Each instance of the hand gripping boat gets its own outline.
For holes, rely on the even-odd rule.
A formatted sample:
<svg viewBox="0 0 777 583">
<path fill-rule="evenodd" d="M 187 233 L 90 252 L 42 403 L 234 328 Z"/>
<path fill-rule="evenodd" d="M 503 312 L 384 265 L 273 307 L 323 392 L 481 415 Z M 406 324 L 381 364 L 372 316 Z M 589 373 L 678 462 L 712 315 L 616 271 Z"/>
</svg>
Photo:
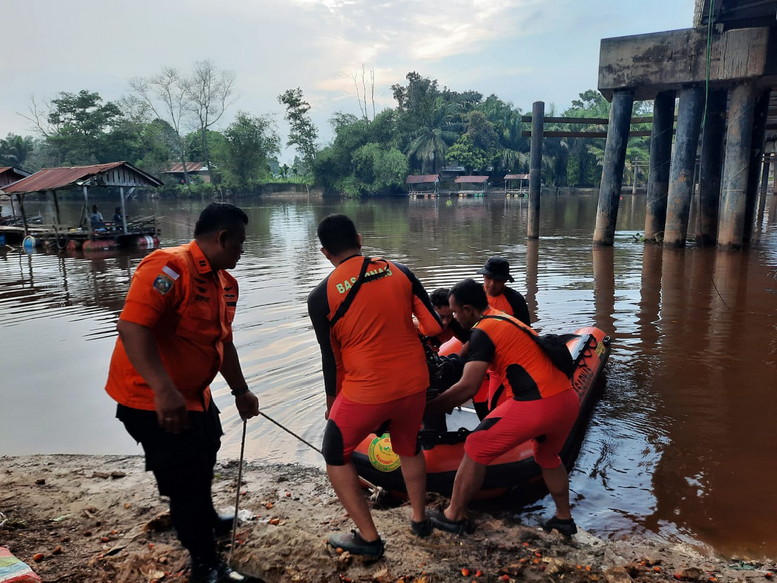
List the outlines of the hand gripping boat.
<svg viewBox="0 0 777 583">
<path fill-rule="evenodd" d="M 594 327 L 584 327 L 575 331 L 575 337 L 566 343 L 576 365 L 572 378 L 572 384 L 580 399 L 580 414 L 560 454 L 564 464 L 568 467 L 578 452 L 586 422 L 595 398 L 596 382 L 603 370 L 610 353 L 610 338 L 601 330 Z M 419 437 L 427 468 L 427 489 L 447 496 L 451 494 L 455 474 L 464 452 L 464 442 L 467 436 L 480 422 L 473 408 L 461 407 L 448 414 L 442 427 L 436 429 L 428 427 L 421 429 Z M 351 457 L 362 479 L 393 493 L 404 494 L 405 488 L 401 473 L 399 457 L 391 449 L 390 434 L 379 436 L 372 434 L 359 444 Z M 497 497 L 516 487 L 529 485 L 541 479 L 540 467 L 534 462 L 531 445 L 527 440 L 510 450 L 489 464 L 479 498 Z"/>
</svg>

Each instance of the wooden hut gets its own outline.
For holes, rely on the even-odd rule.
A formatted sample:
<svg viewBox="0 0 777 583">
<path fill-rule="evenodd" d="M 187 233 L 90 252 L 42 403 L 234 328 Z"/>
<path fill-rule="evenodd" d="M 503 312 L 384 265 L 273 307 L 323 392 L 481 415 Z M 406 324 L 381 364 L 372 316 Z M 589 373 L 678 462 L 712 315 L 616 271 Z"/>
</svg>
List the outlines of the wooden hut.
<svg viewBox="0 0 777 583">
<path fill-rule="evenodd" d="M 507 174 L 504 178 L 504 186 L 505 194 L 524 195 L 528 192 L 528 188 L 529 174 Z"/>
<path fill-rule="evenodd" d="M 408 186 L 410 196 L 436 196 L 438 193 L 438 188 L 440 181 L 439 174 L 433 174 L 431 175 L 411 175 L 407 176 L 406 183 Z"/>
<path fill-rule="evenodd" d="M 126 162 L 121 161 L 97 165 L 43 169 L 4 188 L 5 193 L 16 197 L 22 220 L 22 227 L 2 227 L 9 242 L 30 238 L 32 246 L 53 243 L 61 248 L 71 242 L 79 249 L 86 240 L 111 242 L 118 246 L 132 243 L 139 237 L 156 238 L 157 230 L 152 217 L 137 218 L 131 222 L 127 222 L 125 208 L 125 188 L 158 187 L 164 185 L 161 181 Z M 92 229 L 89 220 L 89 208 L 88 193 L 90 187 L 118 187 L 122 217 L 122 225 L 111 224 L 99 230 Z M 27 194 L 49 192 L 53 195 L 56 216 L 53 224 L 31 227 L 24 209 L 24 199 Z M 61 223 L 57 190 L 81 188 L 84 199 L 79 225 L 65 225 Z"/>
<path fill-rule="evenodd" d="M 488 187 L 488 176 L 458 176 L 454 182 L 459 185 L 459 196 L 484 196 Z"/>
</svg>

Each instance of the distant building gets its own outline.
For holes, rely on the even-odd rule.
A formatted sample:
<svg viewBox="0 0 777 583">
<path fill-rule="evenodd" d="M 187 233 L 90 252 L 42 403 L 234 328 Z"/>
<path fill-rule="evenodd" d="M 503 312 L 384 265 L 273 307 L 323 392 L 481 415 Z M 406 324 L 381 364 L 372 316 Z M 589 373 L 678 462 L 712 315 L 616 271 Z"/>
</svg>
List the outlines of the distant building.
<svg viewBox="0 0 777 583">
<path fill-rule="evenodd" d="M 202 182 L 207 183 L 211 182 L 208 166 L 203 162 L 186 162 L 186 172 L 191 180 L 192 177 L 198 177 Z M 173 179 L 178 183 L 183 184 L 185 183 L 185 176 L 183 164 L 179 163 L 171 166 L 160 173 Z"/>
<path fill-rule="evenodd" d="M 12 167 L 0 167 L 0 191 L 5 186 L 9 185 L 30 175 L 30 173 L 20 169 Z"/>
<path fill-rule="evenodd" d="M 438 174 L 434 174 L 430 175 L 411 175 L 407 176 L 406 183 L 408 186 L 410 195 L 427 194 L 437 194 L 440 179 Z"/>
</svg>

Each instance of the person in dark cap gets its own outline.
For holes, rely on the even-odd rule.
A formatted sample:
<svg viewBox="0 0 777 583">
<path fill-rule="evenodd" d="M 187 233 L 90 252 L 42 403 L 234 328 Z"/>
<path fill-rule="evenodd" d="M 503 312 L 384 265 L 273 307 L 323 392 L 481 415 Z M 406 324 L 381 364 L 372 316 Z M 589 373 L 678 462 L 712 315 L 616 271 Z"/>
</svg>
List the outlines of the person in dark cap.
<svg viewBox="0 0 777 583">
<path fill-rule="evenodd" d="M 514 278 L 510 274 L 510 264 L 504 257 L 493 256 L 488 259 L 483 268 L 476 272 L 483 275 L 484 285 L 489 306 L 495 309 L 506 313 L 515 317 L 526 325 L 531 325 L 529 311 L 525 298 L 517 291 L 512 288 L 507 287 L 506 282 L 514 282 Z"/>
<path fill-rule="evenodd" d="M 512 316 L 528 326 L 531 325 L 529 311 L 525 298 L 517 291 L 507 286 L 506 282 L 515 282 L 510 272 L 510 264 L 505 258 L 498 256 L 492 256 L 486 262 L 483 268 L 476 272 L 483 275 L 483 287 L 485 291 L 489 307 Z M 488 370 L 485 381 L 479 391 L 473 398 L 473 405 L 478 415 L 482 419 L 499 404 L 511 396 L 510 392 L 505 390 L 502 378 L 493 370 Z"/>
</svg>

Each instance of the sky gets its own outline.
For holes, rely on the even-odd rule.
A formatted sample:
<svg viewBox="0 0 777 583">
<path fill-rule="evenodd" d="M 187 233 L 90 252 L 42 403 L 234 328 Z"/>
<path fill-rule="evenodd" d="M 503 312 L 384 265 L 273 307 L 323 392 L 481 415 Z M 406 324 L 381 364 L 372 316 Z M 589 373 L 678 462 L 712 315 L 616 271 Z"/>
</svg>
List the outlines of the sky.
<svg viewBox="0 0 777 583">
<path fill-rule="evenodd" d="M 534 101 L 545 101 L 547 114 L 552 105 L 560 115 L 583 90 L 596 89 L 600 39 L 692 27 L 694 0 L 218 0 L 0 0 L 4 13 L 0 69 L 0 135 L 37 135 L 27 116 L 33 99 L 40 103 L 56 97 L 59 92 L 93 91 L 112 101 L 130 93 L 130 79 L 153 77 L 168 66 L 189 74 L 197 61 L 210 60 L 218 69 L 235 73 L 235 101 L 215 129 L 226 128 L 238 111 L 275 117 L 284 144 L 288 129 L 277 97 L 287 89 L 299 87 L 311 105 L 310 116 L 319 129 L 322 147 L 333 138 L 329 120 L 335 112 L 360 114 L 354 77 L 361 83 L 362 71 L 374 72 L 374 98 L 376 111 L 395 106 L 390 85 L 404 82 L 412 70 L 448 89 L 493 94 L 528 113 Z M 291 162 L 295 153 L 285 148 L 281 160 Z"/>
</svg>

